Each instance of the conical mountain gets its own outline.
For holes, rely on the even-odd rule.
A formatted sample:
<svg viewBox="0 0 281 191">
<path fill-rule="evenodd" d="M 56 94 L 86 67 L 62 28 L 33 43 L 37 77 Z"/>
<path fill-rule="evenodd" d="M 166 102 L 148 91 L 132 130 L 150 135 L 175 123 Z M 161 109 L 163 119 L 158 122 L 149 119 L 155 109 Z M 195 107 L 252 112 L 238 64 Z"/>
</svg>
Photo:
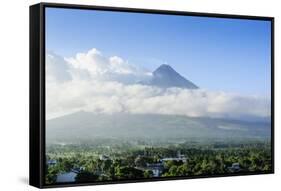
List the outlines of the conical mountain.
<svg viewBox="0 0 281 191">
<path fill-rule="evenodd" d="M 193 83 L 182 76 L 177 72 L 170 66 L 165 64 L 164 64 L 160 66 L 153 72 L 152 80 L 151 78 L 149 82 L 147 82 L 147 85 L 157 86 L 158 87 L 165 88 L 176 87 L 190 89 L 198 89 L 198 86 L 197 86 Z"/>
</svg>

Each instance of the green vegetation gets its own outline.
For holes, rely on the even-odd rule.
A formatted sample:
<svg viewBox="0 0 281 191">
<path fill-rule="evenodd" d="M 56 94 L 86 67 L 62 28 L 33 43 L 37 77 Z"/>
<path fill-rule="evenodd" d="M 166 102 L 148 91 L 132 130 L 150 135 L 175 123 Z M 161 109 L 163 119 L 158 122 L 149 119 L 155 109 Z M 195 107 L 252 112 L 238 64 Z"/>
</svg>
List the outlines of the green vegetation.
<svg viewBox="0 0 281 191">
<path fill-rule="evenodd" d="M 271 170 L 271 153 L 270 142 L 257 140 L 251 141 L 205 141 L 201 142 L 187 141 L 179 143 L 175 142 L 171 143 L 154 143 L 147 141 L 115 141 L 104 140 L 96 143 L 88 144 L 66 144 L 68 145 L 57 144 L 47 145 L 46 164 L 46 184 L 54 184 L 57 180 L 58 175 L 72 171 L 76 173 L 75 182 L 88 182 L 113 180 L 151 178 L 156 177 L 187 176 L 206 175 L 253 172 L 267 172 Z"/>
</svg>

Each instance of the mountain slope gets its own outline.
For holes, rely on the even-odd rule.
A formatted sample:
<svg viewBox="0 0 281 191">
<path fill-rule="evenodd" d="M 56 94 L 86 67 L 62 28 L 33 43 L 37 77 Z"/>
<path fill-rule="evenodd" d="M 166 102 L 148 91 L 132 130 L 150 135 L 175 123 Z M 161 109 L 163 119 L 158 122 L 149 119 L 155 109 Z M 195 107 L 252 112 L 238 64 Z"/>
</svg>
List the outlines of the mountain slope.
<svg viewBox="0 0 281 191">
<path fill-rule="evenodd" d="M 224 119 L 198 118 L 194 118 L 183 116 L 168 115 L 148 114 L 124 114 L 119 113 L 113 114 L 96 114 L 85 112 L 78 112 L 73 114 L 50 120 L 47 120 L 46 127 L 46 138 L 47 143 L 50 143 L 58 141 L 66 142 L 71 141 L 71 142 L 87 140 L 93 140 L 96 138 L 113 138 L 128 139 L 132 138 L 151 139 L 163 139 L 167 140 L 171 139 L 190 138 L 246 138 L 252 137 L 259 138 L 270 137 L 270 123 L 266 122 L 247 122 L 234 120 Z"/>
</svg>

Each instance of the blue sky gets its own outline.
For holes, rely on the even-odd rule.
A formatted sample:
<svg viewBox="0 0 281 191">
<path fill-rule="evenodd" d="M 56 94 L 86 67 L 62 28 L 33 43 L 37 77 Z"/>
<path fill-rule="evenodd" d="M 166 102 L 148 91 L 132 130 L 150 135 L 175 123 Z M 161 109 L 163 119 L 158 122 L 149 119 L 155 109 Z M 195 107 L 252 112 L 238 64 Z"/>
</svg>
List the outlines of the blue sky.
<svg viewBox="0 0 281 191">
<path fill-rule="evenodd" d="M 85 52 L 92 48 L 100 50 L 104 55 L 109 56 L 117 55 L 128 61 L 132 64 L 139 65 L 152 71 L 160 65 L 164 63 L 171 65 L 174 69 L 201 88 L 212 90 L 220 90 L 245 94 L 270 95 L 270 62 L 271 58 L 270 41 L 271 26 L 269 21 L 264 21 L 250 20 L 195 17 L 132 13 L 125 13 L 87 10 L 69 9 L 47 8 L 46 13 L 46 48 L 64 57 L 72 57 L 79 52 Z"/>
</svg>

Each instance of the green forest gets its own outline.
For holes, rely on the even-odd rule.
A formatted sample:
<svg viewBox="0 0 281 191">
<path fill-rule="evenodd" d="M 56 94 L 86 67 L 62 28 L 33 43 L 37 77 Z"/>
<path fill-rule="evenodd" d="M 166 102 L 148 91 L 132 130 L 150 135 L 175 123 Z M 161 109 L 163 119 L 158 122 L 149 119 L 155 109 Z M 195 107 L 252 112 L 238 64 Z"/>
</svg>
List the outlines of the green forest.
<svg viewBox="0 0 281 191">
<path fill-rule="evenodd" d="M 108 181 L 138 179 L 166 177 L 185 176 L 219 175 L 226 174 L 257 172 L 270 172 L 272 167 L 271 164 L 271 152 L 270 141 L 259 141 L 259 140 L 239 142 L 240 141 L 207 141 L 201 142 L 187 141 L 179 143 L 152 143 L 148 141 L 139 141 L 101 140 L 97 142 L 89 144 L 84 143 L 74 144 L 57 144 L 47 145 L 46 160 L 46 171 L 45 178 L 46 184 L 54 184 L 64 182 L 77 182 L 81 183 L 85 182 Z M 72 177 L 68 179 L 66 177 L 71 173 Z"/>
</svg>

